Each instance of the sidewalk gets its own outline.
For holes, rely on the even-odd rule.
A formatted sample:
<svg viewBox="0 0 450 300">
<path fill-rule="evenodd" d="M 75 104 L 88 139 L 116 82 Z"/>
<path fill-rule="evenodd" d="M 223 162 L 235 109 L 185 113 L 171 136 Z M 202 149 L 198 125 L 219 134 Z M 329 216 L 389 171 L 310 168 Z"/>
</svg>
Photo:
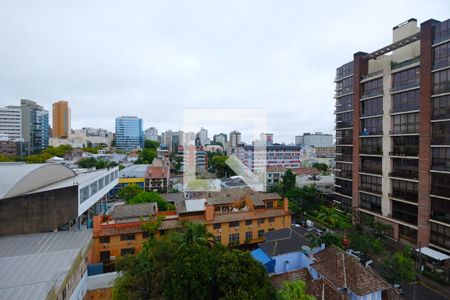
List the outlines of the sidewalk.
<svg viewBox="0 0 450 300">
<path fill-rule="evenodd" d="M 421 274 L 417 274 L 417 278 L 419 279 L 421 284 L 430 289 L 431 289 L 440 294 L 448 299 L 450 299 L 450 287 L 443 286 L 429 279 Z"/>
</svg>

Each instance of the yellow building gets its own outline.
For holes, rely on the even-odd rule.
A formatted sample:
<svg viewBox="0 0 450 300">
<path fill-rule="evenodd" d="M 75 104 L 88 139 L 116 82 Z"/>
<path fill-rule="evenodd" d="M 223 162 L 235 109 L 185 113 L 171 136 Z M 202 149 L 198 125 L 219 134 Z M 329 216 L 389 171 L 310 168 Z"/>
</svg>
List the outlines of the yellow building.
<svg viewBox="0 0 450 300">
<path fill-rule="evenodd" d="M 52 136 L 56 138 L 68 138 L 70 130 L 70 109 L 67 101 L 58 101 L 60 102 L 53 103 L 52 110 L 53 119 Z"/>
</svg>

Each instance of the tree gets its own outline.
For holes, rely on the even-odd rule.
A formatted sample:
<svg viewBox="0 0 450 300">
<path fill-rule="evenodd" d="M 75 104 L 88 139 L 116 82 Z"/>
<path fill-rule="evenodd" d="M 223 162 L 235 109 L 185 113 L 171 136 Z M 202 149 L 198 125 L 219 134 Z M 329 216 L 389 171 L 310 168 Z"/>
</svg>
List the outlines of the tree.
<svg viewBox="0 0 450 300">
<path fill-rule="evenodd" d="M 387 279 L 394 283 L 398 280 L 404 280 L 410 282 L 415 279 L 415 272 L 414 268 L 415 264 L 414 260 L 411 256 L 412 249 L 406 246 L 403 251 L 399 251 L 395 252 L 393 256 L 392 256 L 386 260 L 383 266 L 383 270 Z"/>
<path fill-rule="evenodd" d="M 143 192 L 143 190 L 139 185 L 135 184 L 130 184 L 122 188 L 118 191 L 118 196 L 125 201 L 128 202 L 133 198 L 138 195 L 138 194 Z"/>
<path fill-rule="evenodd" d="M 344 219 L 344 217 L 339 214 L 334 208 L 330 207 L 330 208 L 323 206 L 321 206 L 319 213 L 317 216 L 317 219 L 324 223 L 333 228 L 338 228 L 342 229 L 351 227 L 351 224 Z"/>
<path fill-rule="evenodd" d="M 283 197 L 287 194 L 286 193 L 294 189 L 295 187 L 296 180 L 296 176 L 289 168 L 285 173 L 282 178 L 283 179 L 281 185 Z"/>
<path fill-rule="evenodd" d="M 141 192 L 137 194 L 134 197 L 127 201 L 128 204 L 134 204 L 143 203 L 156 202 L 159 210 L 162 211 L 173 210 L 174 206 L 173 205 L 168 203 L 159 193 L 153 192 Z"/>
<path fill-rule="evenodd" d="M 216 154 L 212 154 L 212 158 L 210 160 L 210 166 L 215 170 L 217 177 L 229 177 L 235 175 L 234 171 L 226 164 L 226 160 L 229 158 L 228 156 Z"/>
<path fill-rule="evenodd" d="M 283 283 L 283 287 L 279 290 L 278 290 L 276 299 L 279 300 L 313 300 L 317 299 L 313 296 L 306 294 L 306 284 L 305 282 L 300 280 L 295 280 L 297 281 L 287 281 Z"/>
<path fill-rule="evenodd" d="M 324 163 L 320 163 L 316 162 L 312 164 L 312 168 L 313 167 L 317 169 L 322 173 L 327 173 L 328 171 L 328 165 Z"/>
<path fill-rule="evenodd" d="M 145 140 L 144 143 L 144 148 L 152 149 L 156 150 L 158 147 L 159 149 L 160 143 L 152 140 Z"/>
<path fill-rule="evenodd" d="M 135 163 L 136 164 L 151 164 L 154 158 L 156 158 L 157 154 L 157 152 L 155 149 L 151 148 L 144 148 L 139 152 L 139 156 Z"/>
<path fill-rule="evenodd" d="M 0 162 L 14 162 L 14 158 L 12 157 L 7 156 L 2 154 L 0 154 Z"/>
</svg>

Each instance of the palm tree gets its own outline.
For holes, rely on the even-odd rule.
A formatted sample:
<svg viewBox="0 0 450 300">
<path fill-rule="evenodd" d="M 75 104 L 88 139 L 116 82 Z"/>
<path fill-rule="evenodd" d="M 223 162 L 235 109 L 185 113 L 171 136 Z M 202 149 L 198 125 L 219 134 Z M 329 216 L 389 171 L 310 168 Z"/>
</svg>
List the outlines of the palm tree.
<svg viewBox="0 0 450 300">
<path fill-rule="evenodd" d="M 328 208 L 324 206 L 321 206 L 319 213 L 317 216 L 317 219 L 326 224 L 334 228 L 344 228 L 349 226 L 348 222 L 333 208 L 332 207 Z"/>
<path fill-rule="evenodd" d="M 182 231 L 174 235 L 174 240 L 180 243 L 180 248 L 182 247 L 198 245 L 202 245 L 202 246 L 206 245 L 210 247 L 214 244 L 214 239 L 213 235 L 206 230 L 206 225 L 189 222 L 182 222 Z"/>
</svg>

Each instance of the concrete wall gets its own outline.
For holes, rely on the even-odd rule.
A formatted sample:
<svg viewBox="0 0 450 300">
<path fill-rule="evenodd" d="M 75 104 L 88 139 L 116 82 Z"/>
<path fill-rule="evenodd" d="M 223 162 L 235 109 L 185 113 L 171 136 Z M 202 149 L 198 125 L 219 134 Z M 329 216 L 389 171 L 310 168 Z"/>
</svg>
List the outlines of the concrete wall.
<svg viewBox="0 0 450 300">
<path fill-rule="evenodd" d="M 277 274 L 305 268 L 311 264 L 312 260 L 307 257 L 306 255 L 299 251 L 293 252 L 280 255 L 271 257 L 275 260 L 275 272 Z"/>
<path fill-rule="evenodd" d="M 0 200 L 0 236 L 36 233 L 53 231 L 54 229 L 67 223 L 71 220 L 77 217 L 78 200 L 77 187 L 75 186 L 55 190 L 9 198 Z"/>
</svg>

